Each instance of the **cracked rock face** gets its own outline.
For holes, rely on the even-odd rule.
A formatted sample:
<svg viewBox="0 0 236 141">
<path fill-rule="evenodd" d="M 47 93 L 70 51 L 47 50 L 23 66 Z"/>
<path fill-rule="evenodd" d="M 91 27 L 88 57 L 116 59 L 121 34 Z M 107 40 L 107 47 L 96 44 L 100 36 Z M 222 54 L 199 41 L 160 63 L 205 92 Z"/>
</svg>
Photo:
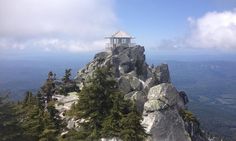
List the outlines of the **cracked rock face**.
<svg viewBox="0 0 236 141">
<path fill-rule="evenodd" d="M 152 135 L 150 139 L 150 141 L 189 141 L 191 140 L 188 133 L 185 130 L 184 122 L 180 116 L 178 112 L 177 105 L 179 98 L 179 94 L 175 87 L 172 84 L 168 83 L 163 83 L 153 87 L 149 90 L 148 97 L 147 95 L 148 100 L 144 105 L 144 113 L 142 125 L 146 127 L 146 131 Z"/>
<path fill-rule="evenodd" d="M 76 78 L 79 82 L 82 79 L 86 79 L 87 76 L 92 74 L 95 68 L 103 66 L 112 66 L 114 73 L 117 78 L 125 74 L 131 73 L 133 76 L 143 80 L 144 81 L 153 75 L 151 70 L 145 61 L 144 48 L 145 47 L 141 46 L 137 45 L 138 46 L 131 47 L 119 46 L 115 48 L 109 52 L 101 52 L 95 55 L 94 59 L 89 63 L 84 68 L 79 71 L 76 77 Z M 166 77 L 169 77 L 168 66 L 161 66 L 154 69 L 157 74 L 156 76 L 161 77 L 162 77 L 164 73 Z"/>
<path fill-rule="evenodd" d="M 179 107 L 180 108 L 184 108 L 184 105 L 180 97 L 178 92 L 174 86 L 172 84 L 168 83 L 164 83 L 157 85 L 153 87 L 149 90 L 147 98 L 148 100 L 144 105 L 144 109 L 146 113 L 162 110 L 163 110 L 170 107 L 175 106 Z"/>
<path fill-rule="evenodd" d="M 187 109 L 185 105 L 188 101 L 187 95 L 183 92 L 178 92 L 176 88 L 171 84 L 171 81 L 168 66 L 167 64 L 162 64 L 158 66 L 150 66 L 146 63 L 145 58 L 144 52 L 145 50 L 143 46 L 137 45 L 133 47 L 118 46 L 114 48 L 107 52 L 102 52 L 95 55 L 94 59 L 83 68 L 79 70 L 75 79 L 77 84 L 81 89 L 86 81 L 92 74 L 96 68 L 106 66 L 110 66 L 113 71 L 118 84 L 119 89 L 124 93 L 124 98 L 129 99 L 135 102 L 138 111 L 143 114 L 143 119 L 142 124 L 145 128 L 147 133 L 152 135 L 146 140 L 149 141 L 207 141 L 206 139 L 200 140 L 198 139 L 203 139 L 199 136 L 193 135 L 189 132 L 196 128 L 200 130 L 200 128 L 196 126 L 192 126 L 191 123 L 185 122 L 180 115 L 179 111 Z M 121 141 L 115 137 L 110 139 L 102 139 L 105 141 Z M 75 126 L 72 123 L 71 126 Z"/>
<path fill-rule="evenodd" d="M 140 91 L 133 91 L 129 93 L 124 96 L 125 99 L 129 99 L 135 102 L 137 109 L 141 114 L 143 112 L 143 108 L 144 104 L 147 100 L 147 98 L 144 92 Z"/>
<path fill-rule="evenodd" d="M 188 134 L 185 130 L 184 125 L 184 123 L 177 110 L 175 109 L 167 109 L 169 110 L 150 112 L 146 117 L 145 115 L 142 124 L 146 129 L 147 133 L 150 133 L 151 135 L 151 139 L 150 137 L 149 141 L 191 141 L 191 139 Z"/>
<path fill-rule="evenodd" d="M 165 104 L 166 105 L 171 106 L 177 103 L 177 100 L 178 92 L 174 86 L 172 84 L 168 83 L 163 83 L 158 85 L 157 85 L 151 88 L 148 93 L 148 100 L 157 100 Z"/>
</svg>

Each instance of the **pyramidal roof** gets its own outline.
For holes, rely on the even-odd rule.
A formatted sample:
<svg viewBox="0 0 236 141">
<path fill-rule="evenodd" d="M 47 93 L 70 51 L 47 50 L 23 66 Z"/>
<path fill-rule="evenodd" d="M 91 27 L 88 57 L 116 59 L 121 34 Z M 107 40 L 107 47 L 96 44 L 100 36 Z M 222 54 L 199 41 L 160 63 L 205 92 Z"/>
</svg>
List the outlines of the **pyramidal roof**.
<svg viewBox="0 0 236 141">
<path fill-rule="evenodd" d="M 127 33 L 123 31 L 119 31 L 115 33 L 110 37 L 121 38 L 134 38 L 131 36 Z"/>
</svg>

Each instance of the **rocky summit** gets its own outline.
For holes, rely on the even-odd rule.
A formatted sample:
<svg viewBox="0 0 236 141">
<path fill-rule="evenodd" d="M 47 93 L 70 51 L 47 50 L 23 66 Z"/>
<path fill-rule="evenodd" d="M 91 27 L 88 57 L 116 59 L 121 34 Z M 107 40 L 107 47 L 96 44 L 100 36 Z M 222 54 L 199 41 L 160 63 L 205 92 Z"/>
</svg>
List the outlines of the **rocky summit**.
<svg viewBox="0 0 236 141">
<path fill-rule="evenodd" d="M 213 138 L 211 140 L 200 128 L 200 124 L 196 117 L 187 109 L 188 98 L 185 92 L 177 90 L 171 82 L 168 66 L 167 64 L 162 64 L 158 66 L 149 66 L 145 60 L 145 47 L 138 45 L 132 47 L 122 46 L 116 46 L 115 48 L 111 48 L 106 51 L 102 52 L 96 54 L 93 60 L 80 70 L 79 70 L 75 79 L 77 85 L 81 90 L 96 68 L 106 66 L 111 67 L 115 76 L 119 89 L 125 94 L 124 98 L 134 101 L 138 110 L 143 116 L 142 124 L 145 128 L 146 132 L 150 135 L 146 141 L 200 141 L 217 140 Z M 76 120 L 73 126 L 73 119 L 70 119 L 68 123 L 70 128 L 76 127 Z M 119 140 L 114 138 L 112 139 L 101 139 L 104 140 Z"/>
</svg>

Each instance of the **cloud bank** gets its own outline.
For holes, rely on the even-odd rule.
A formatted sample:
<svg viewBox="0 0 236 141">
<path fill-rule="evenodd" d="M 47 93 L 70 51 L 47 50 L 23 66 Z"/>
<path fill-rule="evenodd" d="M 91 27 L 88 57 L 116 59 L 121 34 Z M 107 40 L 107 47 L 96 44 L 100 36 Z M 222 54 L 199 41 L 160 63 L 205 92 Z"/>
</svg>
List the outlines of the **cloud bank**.
<svg viewBox="0 0 236 141">
<path fill-rule="evenodd" d="M 236 51 L 236 10 L 231 10 L 233 11 L 215 12 L 209 12 L 205 14 L 205 15 L 197 19 L 190 17 L 187 19 L 189 23 L 190 27 L 188 31 L 185 36 L 180 38 L 180 39 L 171 40 L 168 44 L 164 43 L 167 41 L 162 41 L 159 47 L 164 49 L 166 45 L 170 49 L 193 48 L 197 49 L 201 48 L 202 49 L 208 49 L 212 50 L 213 49 L 225 51 Z"/>
<path fill-rule="evenodd" d="M 41 47 L 46 50 L 62 49 L 74 52 L 78 52 L 94 50 L 104 47 L 104 42 L 103 37 L 113 31 L 116 26 L 117 19 L 113 9 L 114 9 L 114 0 L 41 0 L 0 0 L 0 48 L 16 48 L 23 49 L 28 48 Z"/>
<path fill-rule="evenodd" d="M 190 38 L 189 36 L 186 41 L 190 46 L 200 48 L 207 48 L 228 49 L 236 49 L 236 11 L 227 11 L 223 12 L 210 12 L 198 19 L 189 18 L 190 23 L 192 27 Z"/>
</svg>

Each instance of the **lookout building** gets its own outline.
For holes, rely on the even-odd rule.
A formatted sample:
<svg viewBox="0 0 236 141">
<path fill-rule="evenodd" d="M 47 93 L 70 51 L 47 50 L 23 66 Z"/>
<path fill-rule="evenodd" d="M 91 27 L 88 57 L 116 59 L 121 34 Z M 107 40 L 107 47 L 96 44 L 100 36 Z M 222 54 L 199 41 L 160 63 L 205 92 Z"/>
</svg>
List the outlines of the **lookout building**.
<svg viewBox="0 0 236 141">
<path fill-rule="evenodd" d="M 109 37 L 105 37 L 105 38 L 110 40 L 110 41 L 107 45 L 108 48 L 114 48 L 118 46 L 125 46 L 129 47 L 134 46 L 134 45 L 135 44 L 130 41 L 135 38 L 131 36 L 127 33 L 123 31 L 120 31 L 116 32 Z"/>
</svg>

